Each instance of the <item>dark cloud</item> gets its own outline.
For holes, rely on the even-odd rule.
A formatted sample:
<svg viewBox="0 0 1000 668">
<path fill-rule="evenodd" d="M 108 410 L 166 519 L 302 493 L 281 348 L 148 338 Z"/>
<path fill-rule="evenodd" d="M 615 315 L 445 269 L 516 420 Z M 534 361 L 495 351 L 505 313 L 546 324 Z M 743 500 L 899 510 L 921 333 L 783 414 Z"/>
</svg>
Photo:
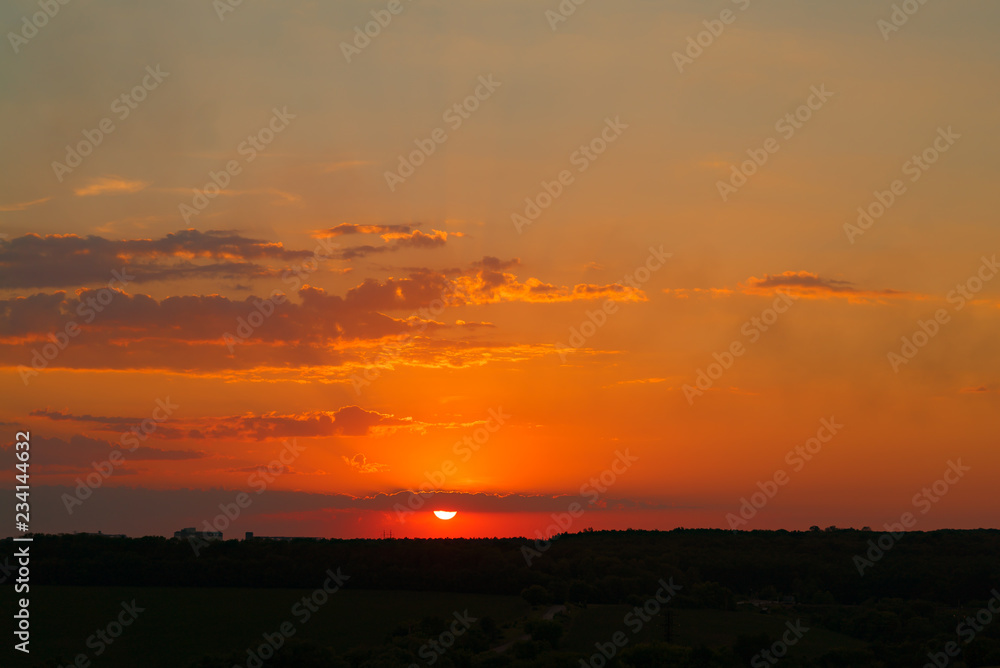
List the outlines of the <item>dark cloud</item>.
<svg viewBox="0 0 1000 668">
<path fill-rule="evenodd" d="M 201 527 L 219 513 L 219 505 L 232 503 L 239 489 L 188 489 L 156 490 L 109 485 L 105 485 L 82 505 L 75 507 L 72 517 L 66 512 L 62 495 L 75 493 L 71 486 L 36 486 L 32 487 L 32 502 L 40 520 L 32 528 L 44 533 L 102 530 L 106 533 L 125 533 L 132 536 L 155 535 L 172 536 L 173 532 L 185 526 Z M 405 508 L 412 496 L 408 490 L 358 497 L 340 494 L 322 494 L 268 489 L 266 494 L 252 495 L 253 502 L 225 531 L 225 538 L 243 538 L 243 531 L 254 531 L 259 535 L 329 535 L 335 525 L 326 514 L 321 521 L 309 523 L 299 530 L 289 529 L 290 521 L 314 513 L 344 514 L 350 521 L 342 530 L 356 532 L 358 518 L 367 513 L 378 513 L 381 518 L 395 520 L 397 506 Z M 590 504 L 591 498 L 566 495 L 543 495 L 440 492 L 422 495 L 424 502 L 419 512 L 441 509 L 487 513 L 564 513 L 571 503 L 578 502 L 589 513 L 677 509 L 674 504 L 619 498 L 602 498 L 602 503 Z M 404 534 L 408 525 L 401 523 L 398 533 Z M 253 491 L 247 485 L 243 491 Z"/>
<path fill-rule="evenodd" d="M 411 418 L 397 418 L 393 416 L 363 409 L 357 406 L 348 406 L 333 412 L 316 412 L 293 415 L 238 416 L 213 418 L 199 430 L 203 438 L 235 438 L 260 440 L 278 438 L 335 436 L 367 436 L 375 427 L 397 427 L 414 424 Z"/>
<path fill-rule="evenodd" d="M 165 369 L 207 373 L 225 370 L 326 368 L 367 363 L 363 342 L 405 336 L 409 343 L 433 344 L 433 334 L 451 326 L 467 330 L 478 325 L 448 325 L 432 315 L 441 313 L 440 308 L 507 302 L 548 303 L 590 300 L 646 301 L 643 291 L 617 284 L 558 286 L 530 278 L 523 282 L 508 269 L 518 262 L 487 257 L 455 275 L 429 269 L 414 270 L 407 277 L 365 280 L 341 296 L 330 294 L 321 288 L 305 286 L 299 290 L 297 303 L 278 293 L 272 300 L 250 297 L 240 300 L 218 295 L 173 296 L 160 299 L 109 288 L 39 294 L 0 300 L 0 365 L 16 366 L 28 383 L 34 371 L 28 367 Z"/>
<path fill-rule="evenodd" d="M 317 233 L 316 236 L 336 237 L 341 236 L 359 234 L 370 234 L 381 235 L 399 233 L 404 234 L 408 234 L 412 232 L 414 227 L 419 227 L 419 224 L 411 225 L 396 224 L 384 225 L 373 224 L 369 225 L 359 224 L 343 223 L 331 228 Z"/>
<path fill-rule="evenodd" d="M 93 416 L 88 414 L 78 415 L 46 409 L 35 409 L 28 414 L 32 417 L 39 417 L 54 421 L 67 421 L 91 424 L 93 429 L 101 431 L 126 433 L 133 427 L 140 427 L 145 418 L 110 416 Z M 184 430 L 158 423 L 156 431 L 157 438 L 170 439 L 177 439 L 188 436 Z"/>
<path fill-rule="evenodd" d="M 120 441 L 114 442 L 77 435 L 72 436 L 67 440 L 61 438 L 32 435 L 32 471 L 38 466 L 38 472 L 55 473 L 68 473 L 94 470 L 94 465 L 107 461 L 113 451 L 119 451 L 124 462 L 135 461 L 171 461 L 200 459 L 208 456 L 204 452 L 192 450 L 165 450 L 144 445 L 124 447 Z M 8 452 L 14 446 L 0 446 Z"/>
<path fill-rule="evenodd" d="M 339 253 L 338 257 L 345 260 L 363 257 L 373 254 L 397 251 L 407 249 L 431 249 L 445 246 L 449 237 L 458 237 L 465 236 L 461 233 L 451 233 L 435 230 L 428 234 L 416 230 L 410 233 L 400 233 L 386 234 L 381 237 L 389 243 L 383 246 L 362 245 L 345 249 Z"/>
<path fill-rule="evenodd" d="M 871 290 L 858 288 L 851 282 L 843 280 L 824 278 L 816 274 L 804 271 L 786 271 L 780 274 L 766 274 L 761 278 L 751 277 L 743 288 L 744 292 L 750 294 L 772 294 L 778 291 L 783 291 L 794 295 L 815 298 L 845 298 L 851 301 L 860 302 L 890 298 L 903 298 L 916 297 L 910 293 L 893 289 Z"/>
<path fill-rule="evenodd" d="M 389 470 L 387 465 L 368 461 L 366 455 L 359 453 L 351 457 L 342 456 L 343 461 L 353 470 L 359 473 L 375 473 Z"/>
<path fill-rule="evenodd" d="M 411 418 L 401 418 L 351 405 L 332 411 L 318 411 L 285 415 L 274 414 L 207 417 L 192 419 L 172 418 L 171 423 L 178 426 L 157 425 L 156 437 L 168 440 L 173 439 L 197 440 L 222 438 L 248 440 L 259 440 L 280 438 L 338 436 L 367 436 L 376 428 L 418 426 Z M 143 418 L 79 415 L 45 409 L 31 411 L 30 415 L 56 421 L 67 421 L 90 424 L 94 430 L 125 432 L 142 422 Z"/>
<path fill-rule="evenodd" d="M 159 239 L 110 240 L 97 236 L 29 234 L 0 242 L 0 284 L 7 288 L 81 286 L 106 283 L 118 274 L 133 276 L 130 280 L 140 283 L 154 281 L 200 278 L 250 279 L 276 275 L 278 271 L 257 263 L 263 261 L 289 262 L 310 257 L 314 252 L 305 250 L 287 250 L 279 243 L 244 237 L 233 231 L 210 230 L 205 232 L 189 229 L 169 234 Z"/>
</svg>

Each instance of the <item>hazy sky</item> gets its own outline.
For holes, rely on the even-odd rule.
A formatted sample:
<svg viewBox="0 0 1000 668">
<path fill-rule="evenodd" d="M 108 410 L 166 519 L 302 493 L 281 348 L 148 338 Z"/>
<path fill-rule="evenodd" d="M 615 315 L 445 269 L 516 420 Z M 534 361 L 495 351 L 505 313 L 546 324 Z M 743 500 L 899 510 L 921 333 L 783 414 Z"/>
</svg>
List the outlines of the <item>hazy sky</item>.
<svg viewBox="0 0 1000 668">
<path fill-rule="evenodd" d="M 583 510 L 565 529 L 731 525 L 745 499 L 764 489 L 778 490 L 740 528 L 882 525 L 914 511 L 920 528 L 997 526 L 995 493 L 1000 366 L 996 352 L 1000 280 L 996 280 L 1000 6 L 987 0 L 946 3 L 836 2 L 439 2 L 126 2 L 72 0 L 47 17 L 37 2 L 12 0 L 0 6 L 5 43 L 0 61 L 0 381 L 7 448 L 16 430 L 31 429 L 35 530 L 161 533 L 208 523 L 244 489 L 252 501 L 225 532 L 332 536 L 536 535 L 577 502 Z M 422 483 L 440 492 L 412 515 L 399 514 Z M 431 517 L 433 507 L 460 511 L 447 523 Z"/>
</svg>

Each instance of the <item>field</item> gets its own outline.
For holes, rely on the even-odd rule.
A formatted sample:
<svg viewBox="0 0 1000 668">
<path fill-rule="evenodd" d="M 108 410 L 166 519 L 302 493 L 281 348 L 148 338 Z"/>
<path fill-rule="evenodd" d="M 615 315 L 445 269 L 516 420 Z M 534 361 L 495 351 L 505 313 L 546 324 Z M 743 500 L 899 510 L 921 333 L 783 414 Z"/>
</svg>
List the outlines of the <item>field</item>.
<svg viewBox="0 0 1000 668">
<path fill-rule="evenodd" d="M 134 666 L 176 668 L 207 654 L 240 651 L 260 645 L 264 633 L 274 633 L 285 621 L 294 625 L 296 638 L 324 644 L 342 652 L 357 645 L 380 645 L 396 626 L 430 617 L 449 619 L 453 613 L 467 611 L 474 617 L 492 616 L 511 641 L 521 635 L 521 622 L 528 617 L 539 617 L 547 606 L 530 607 L 520 597 L 428 592 L 340 590 L 306 620 L 303 608 L 292 608 L 313 590 L 278 589 L 120 587 L 39 587 L 32 589 L 32 660 L 17 665 L 51 665 L 51 660 L 68 667 L 81 652 L 99 666 Z M 666 639 L 663 612 L 636 632 L 623 620 L 634 607 L 626 605 L 592 605 L 584 607 L 573 606 L 555 618 L 565 629 L 560 648 L 587 654 L 595 651 L 594 642 L 607 642 L 615 631 L 625 632 L 630 645 Z M 791 617 L 744 612 L 673 609 L 673 643 L 691 646 L 703 643 L 711 647 L 732 644 L 739 635 L 767 634 L 779 638 Z M 856 648 L 864 645 L 859 640 L 814 627 L 791 653 L 814 657 L 834 648 Z M 97 657 L 101 644 L 94 633 L 114 621 L 132 599 L 141 610 L 134 622 Z M 11 605 L 12 589 L 3 588 L 3 606 Z"/>
<path fill-rule="evenodd" d="M 786 630 L 786 622 L 795 623 L 795 617 L 740 611 L 673 609 L 671 613 L 673 620 L 672 644 L 715 647 L 734 644 L 739 636 L 754 636 L 765 634 L 772 638 L 779 638 Z M 608 642 L 615 631 L 624 631 L 631 645 L 645 642 L 666 642 L 664 612 L 633 634 L 634 624 L 630 627 L 623 620 L 635 606 L 621 605 L 591 605 L 584 608 L 572 608 L 566 637 L 562 644 L 566 649 L 583 652 L 595 652 L 594 642 Z M 811 628 L 790 651 L 790 655 L 817 657 L 833 649 L 854 649 L 864 647 L 865 642 L 821 628 Z"/>
<path fill-rule="evenodd" d="M 110 667 L 178 668 L 209 653 L 226 653 L 261 644 L 262 634 L 275 632 L 283 622 L 291 622 L 296 629 L 295 638 L 324 643 L 340 651 L 360 645 L 378 645 L 396 625 L 408 621 L 417 622 L 428 616 L 446 619 L 467 609 L 472 617 L 492 616 L 500 625 L 522 618 L 530 608 L 520 597 L 446 593 L 340 590 L 307 621 L 292 613 L 293 605 L 313 590 L 271 589 L 118 587 L 106 588 L 74 587 L 33 587 L 31 593 L 32 627 L 31 660 L 16 665 L 46 665 L 42 661 L 56 660 L 68 667 L 81 652 L 97 665 Z M 105 628 L 122 613 L 122 603 L 134 600 L 142 610 L 135 621 L 98 658 L 94 656 L 101 643 L 95 639 L 89 649 L 86 642 L 98 629 Z M 13 610 L 13 588 L 1 588 L 3 610 Z"/>
</svg>

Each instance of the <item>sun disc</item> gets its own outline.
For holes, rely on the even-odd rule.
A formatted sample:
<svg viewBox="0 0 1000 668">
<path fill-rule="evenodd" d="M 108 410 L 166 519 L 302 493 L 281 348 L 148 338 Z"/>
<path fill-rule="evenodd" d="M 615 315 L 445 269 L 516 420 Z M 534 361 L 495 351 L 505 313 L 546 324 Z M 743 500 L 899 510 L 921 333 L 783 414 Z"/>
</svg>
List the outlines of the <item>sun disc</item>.
<svg viewBox="0 0 1000 668">
<path fill-rule="evenodd" d="M 457 511 L 448 511 L 438 510 L 434 512 L 435 516 L 443 520 L 449 520 L 453 518 L 457 513 Z"/>
</svg>

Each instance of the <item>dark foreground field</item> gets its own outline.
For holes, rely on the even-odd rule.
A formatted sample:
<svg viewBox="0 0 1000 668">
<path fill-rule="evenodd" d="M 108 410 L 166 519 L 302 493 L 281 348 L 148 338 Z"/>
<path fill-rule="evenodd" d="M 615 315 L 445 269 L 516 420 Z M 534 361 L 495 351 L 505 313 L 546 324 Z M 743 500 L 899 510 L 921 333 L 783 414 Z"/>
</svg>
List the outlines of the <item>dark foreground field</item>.
<svg viewBox="0 0 1000 668">
<path fill-rule="evenodd" d="M 547 549 L 523 539 L 481 540 L 298 541 L 289 543 L 227 541 L 195 553 L 185 542 L 157 538 L 121 539 L 82 536 L 37 537 L 33 545 L 31 601 L 32 653 L 27 659 L 4 648 L 2 666 L 284 667 L 533 666 L 789 666 L 1000 666 L 1000 609 L 1000 531 L 958 531 L 905 534 L 880 556 L 870 546 L 881 534 L 855 531 L 742 533 L 680 530 L 669 532 L 589 532 L 560 537 Z M 9 577 L 0 591 L 4 615 L 11 627 L 15 595 Z M 0 561 L 13 552 L 11 541 L 4 541 Z"/>
</svg>

